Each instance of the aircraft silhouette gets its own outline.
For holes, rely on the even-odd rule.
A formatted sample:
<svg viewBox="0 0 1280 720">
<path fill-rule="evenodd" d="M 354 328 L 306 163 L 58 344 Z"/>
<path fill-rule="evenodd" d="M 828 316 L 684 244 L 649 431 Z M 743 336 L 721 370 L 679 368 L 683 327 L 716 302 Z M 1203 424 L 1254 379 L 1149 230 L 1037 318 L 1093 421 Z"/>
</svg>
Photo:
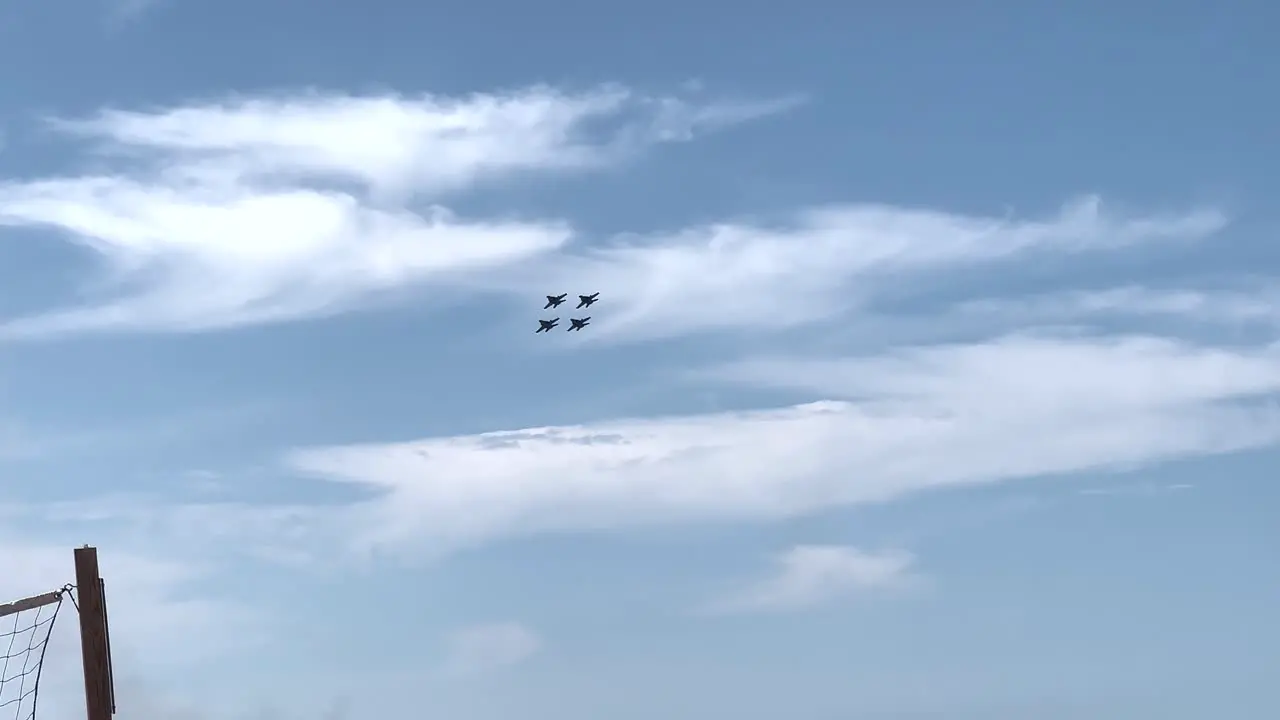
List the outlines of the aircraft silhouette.
<svg viewBox="0 0 1280 720">
<path fill-rule="evenodd" d="M 579 331 L 588 324 L 591 318 L 589 316 L 584 318 L 578 319 L 571 318 L 571 327 L 566 330 L 570 331 Z"/>
<path fill-rule="evenodd" d="M 580 301 L 575 309 L 579 309 L 588 307 L 597 301 L 598 295 L 601 293 L 597 292 L 591 295 L 579 295 Z"/>
<path fill-rule="evenodd" d="M 550 320 L 539 320 L 540 326 L 535 332 L 535 334 L 543 332 L 549 331 L 557 325 L 559 318 L 557 318 Z"/>
<path fill-rule="evenodd" d="M 567 293 L 556 296 L 546 295 L 547 303 L 544 307 L 544 310 L 557 307 L 564 302 L 567 296 Z"/>
</svg>

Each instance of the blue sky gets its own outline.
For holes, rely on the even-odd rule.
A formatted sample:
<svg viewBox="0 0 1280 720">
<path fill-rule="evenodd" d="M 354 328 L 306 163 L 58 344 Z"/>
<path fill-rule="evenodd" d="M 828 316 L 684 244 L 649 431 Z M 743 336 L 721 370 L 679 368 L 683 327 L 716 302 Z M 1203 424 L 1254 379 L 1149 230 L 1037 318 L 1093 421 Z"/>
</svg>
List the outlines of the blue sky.
<svg viewBox="0 0 1280 720">
<path fill-rule="evenodd" d="M 1017 6 L 1012 3 L 558 4 L 154 0 L 126 3 L 49 0 L 0 8 L 0 593 L 18 598 L 68 582 L 71 546 L 96 543 L 109 582 L 121 718 L 516 718 L 1079 719 L 1262 717 L 1280 710 L 1266 671 L 1280 665 L 1275 474 L 1280 458 L 1276 184 L 1274 6 L 1257 2 Z M 48 662 L 43 717 L 74 717 L 79 689 L 72 636 L 62 634 Z M 585 332 L 533 335 L 545 294 L 598 292 Z"/>
</svg>

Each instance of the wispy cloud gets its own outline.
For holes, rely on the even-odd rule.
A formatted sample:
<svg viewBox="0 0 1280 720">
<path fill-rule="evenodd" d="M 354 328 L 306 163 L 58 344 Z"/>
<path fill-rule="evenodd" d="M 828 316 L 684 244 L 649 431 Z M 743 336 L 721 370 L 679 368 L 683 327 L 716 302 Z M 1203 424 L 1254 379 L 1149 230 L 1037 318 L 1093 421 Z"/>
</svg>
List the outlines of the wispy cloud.
<svg viewBox="0 0 1280 720">
<path fill-rule="evenodd" d="M 784 219 L 741 218 L 663 233 L 619 237 L 599 246 L 580 246 L 567 222 L 460 218 L 436 202 L 526 174 L 592 171 L 616 164 L 644 148 L 784 110 L 793 102 L 706 103 L 640 96 L 615 86 L 577 94 L 537 87 L 461 98 L 308 94 L 202 103 L 152 111 L 111 110 L 56 126 L 91 143 L 114 172 L 0 184 L 0 224 L 54 228 L 102 260 L 107 280 L 86 305 L 0 324 L 0 336 L 35 337 L 104 330 L 198 331 L 329 315 L 435 288 L 537 296 L 549 285 L 607 290 L 609 312 L 589 338 L 638 341 L 713 330 L 777 331 L 849 315 L 943 273 L 1029 261 L 1047 254 L 1098 253 L 1209 237 L 1226 227 L 1227 217 L 1211 208 L 1174 214 L 1120 214 L 1087 197 L 1045 218 L 980 217 L 920 208 L 849 204 L 803 209 Z M 156 536 L 193 544 L 210 536 L 237 538 L 262 557 L 299 563 L 316 540 L 362 550 L 439 551 L 539 532 L 584 532 L 684 522 L 765 521 L 949 486 L 1004 481 L 1253 447 L 1280 441 L 1280 418 L 1263 402 L 1280 390 L 1280 357 L 1274 348 L 1228 349 L 1148 336 L 1061 336 L 1022 332 L 961 344 L 874 348 L 857 355 L 750 357 L 704 368 L 700 382 L 792 391 L 796 405 L 751 411 L 608 421 L 388 443 L 298 449 L 283 459 L 291 471 L 364 487 L 374 497 L 345 505 L 253 507 L 232 502 L 163 507 L 127 502 L 66 505 L 46 511 L 127 522 Z M 1208 295 L 1164 295 L 1136 288 L 1047 299 L 1019 328 L 1053 313 L 1216 311 Z M 997 297 L 990 306 L 960 304 L 961 312 L 1017 312 Z M 1231 300 L 1241 317 L 1258 315 L 1257 297 Z M 802 554 L 798 564 L 835 556 Z"/>
<path fill-rule="evenodd" d="M 914 573 L 915 557 L 910 553 L 900 550 L 869 551 L 847 546 L 802 545 L 794 547 L 777 557 L 773 574 L 711 604 L 708 609 L 714 612 L 738 613 L 743 612 L 787 612 L 804 610 L 852 598 L 864 593 L 898 590 L 914 584 L 918 578 Z"/>
<path fill-rule="evenodd" d="M 538 86 L 517 92 L 459 98 L 311 95 L 239 99 L 150 111 L 107 110 L 89 119 L 56 121 L 59 130 L 90 140 L 114 170 L 103 174 L 0 183 L 0 225 L 52 228 L 98 257 L 106 274 L 85 305 L 0 324 L 0 336 L 35 337 L 104 330 L 195 331 L 328 315 L 387 298 L 387 293 L 424 286 L 448 274 L 502 266 L 560 248 L 572 235 L 565 222 L 459 218 L 439 204 L 421 211 L 418 201 L 440 202 L 446 195 L 525 173 L 594 170 L 628 158 L 642 148 L 786 109 L 786 103 L 693 103 L 674 98 L 641 97 L 619 87 L 572 94 Z"/>
<path fill-rule="evenodd" d="M 947 406 L 964 406 L 992 415 L 1043 408 L 1072 413 L 1124 407 L 1169 407 L 1275 393 L 1280 362 L 1280 348 L 1237 350 L 1203 347 L 1164 338 L 1136 336 L 1059 337 L 1023 333 L 980 344 L 960 344 L 901 349 L 882 356 L 826 359 L 804 358 L 752 359 L 725 366 L 718 375 L 722 380 L 816 392 L 833 397 Z"/>
<path fill-rule="evenodd" d="M 586 426 L 548 427 L 398 443 L 308 449 L 292 453 L 288 462 L 300 472 L 368 487 L 380 497 L 350 510 L 359 548 L 441 549 L 544 531 L 592 531 L 668 523 L 771 520 L 841 505 L 881 501 L 928 489 L 1144 463 L 1265 445 L 1280 440 L 1280 415 L 1256 401 L 1280 391 L 1280 357 L 1273 351 L 1227 351 L 1147 338 L 1110 339 L 1013 337 L 977 345 L 933 347 L 837 361 L 781 360 L 740 364 L 723 369 L 723 380 L 789 387 L 832 400 L 773 410 L 602 422 Z"/>
<path fill-rule="evenodd" d="M 42 336 L 96 330 L 203 330 L 335 314 L 377 299 L 379 294 L 429 281 L 442 273 L 513 261 L 558 246 L 570 236 L 566 228 L 552 224 L 465 222 L 440 209 L 430 217 L 364 207 L 346 195 L 306 190 L 264 191 L 237 189 L 178 191 L 143 186 L 114 177 L 89 180 L 53 181 L 0 189 L 0 220 L 49 223 L 69 230 L 106 260 L 114 297 L 83 307 L 13 321 L 0 326 L 0 334 L 12 337 Z"/>
<path fill-rule="evenodd" d="M 448 657 L 445 670 L 454 675 L 473 675 L 516 665 L 527 660 L 540 650 L 542 642 L 536 633 L 521 624 L 513 622 L 499 622 L 472 626 L 456 631 L 449 640 Z"/>
<path fill-rule="evenodd" d="M 92 331 L 200 331 L 337 314 L 376 302 L 403 301 L 412 289 L 459 287 L 537 296 L 553 285 L 607 289 L 611 311 L 586 340 L 645 340 L 717 329 L 785 328 L 822 320 L 871 304 L 906 277 L 927 278 L 931 272 L 999 263 L 1039 252 L 1095 252 L 1164 240 L 1206 238 L 1224 227 L 1228 218 L 1212 208 L 1171 215 L 1124 215 L 1107 210 L 1097 197 L 1083 198 L 1049 218 L 974 217 L 918 208 L 849 204 L 809 208 L 782 219 L 737 218 L 672 232 L 618 237 L 600 246 L 572 247 L 573 227 L 560 219 L 461 218 L 444 206 L 457 194 L 535 174 L 595 171 L 620 163 L 646 148 L 789 110 L 798 100 L 695 101 L 685 97 L 648 97 L 614 85 L 576 93 L 539 85 L 515 91 L 457 97 L 308 93 L 227 99 L 152 110 L 107 109 L 89 117 L 53 121 L 61 133 L 87 141 L 110 171 L 0 184 L 0 224 L 51 229 L 99 257 L 104 276 L 86 289 L 87 303 L 0 324 L 0 336 L 28 338 Z"/>
<path fill-rule="evenodd" d="M 695 102 L 678 97 L 643 96 L 616 85 L 583 92 L 567 92 L 543 85 L 515 91 L 464 96 L 338 95 L 318 92 L 272 97 L 240 97 L 221 102 L 183 106 L 155 112 L 106 110 L 89 119 L 55 121 L 56 128 L 97 142 L 99 151 L 140 160 L 156 172 L 168 177 L 290 181 L 334 180 L 354 182 L 381 195 L 423 194 L 433 198 L 525 172 L 571 171 L 603 168 L 655 143 L 689 139 L 702 132 L 788 110 L 792 101 Z"/>
<path fill-rule="evenodd" d="M 1158 289 L 1137 285 L 1095 290 L 1081 290 L 1052 294 L 1040 294 L 1027 297 L 976 300 L 963 303 L 955 309 L 959 313 L 1003 316 L 1008 321 L 1033 322 L 1048 322 L 1086 318 L 1093 316 L 1170 317 L 1204 323 L 1223 324 L 1259 324 L 1274 326 L 1280 322 L 1280 290 L 1272 283 L 1255 283 L 1252 289 Z"/>
<path fill-rule="evenodd" d="M 1226 226 L 1227 218 L 1213 209 L 1195 210 L 1179 215 L 1124 216 L 1106 211 L 1098 197 L 1067 204 L 1057 216 L 1041 219 L 977 217 L 916 208 L 852 204 L 807 209 L 782 222 L 730 221 L 653 236 L 622 237 L 607 245 L 578 250 L 572 248 L 478 278 L 483 286 L 514 290 L 521 298 L 540 295 L 540 288 L 566 286 L 608 289 L 609 316 L 589 338 L 600 340 L 645 340 L 717 329 L 762 330 L 795 327 L 873 306 L 887 293 L 902 296 L 906 279 L 925 287 L 933 273 L 997 266 L 1017 260 L 1028 261 L 1040 253 L 1102 252 L 1163 241 L 1204 239 Z"/>
</svg>

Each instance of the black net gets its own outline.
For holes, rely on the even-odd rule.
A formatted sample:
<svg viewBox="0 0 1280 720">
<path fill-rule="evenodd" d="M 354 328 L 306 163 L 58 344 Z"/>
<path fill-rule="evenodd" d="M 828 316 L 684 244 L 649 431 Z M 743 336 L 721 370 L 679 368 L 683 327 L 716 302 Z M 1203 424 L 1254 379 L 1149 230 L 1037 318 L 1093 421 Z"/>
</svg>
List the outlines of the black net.
<svg viewBox="0 0 1280 720">
<path fill-rule="evenodd" d="M 45 654 L 65 591 L 39 596 L 0 606 L 0 720 L 35 720 L 40 677 Z"/>
</svg>

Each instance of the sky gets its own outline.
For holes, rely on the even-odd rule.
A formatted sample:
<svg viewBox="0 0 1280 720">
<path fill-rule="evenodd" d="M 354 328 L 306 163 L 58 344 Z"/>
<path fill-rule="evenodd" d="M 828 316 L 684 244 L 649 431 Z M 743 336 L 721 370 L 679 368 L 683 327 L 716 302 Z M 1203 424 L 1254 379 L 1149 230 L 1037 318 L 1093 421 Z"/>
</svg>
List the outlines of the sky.
<svg viewBox="0 0 1280 720">
<path fill-rule="evenodd" d="M 0 5 L 0 600 L 40 594 L 73 581 L 72 547 L 97 545 L 107 586 L 120 720 L 366 720 L 371 718 L 697 720 L 1195 720 L 1276 716 L 1280 582 L 1277 472 L 1280 468 L 1280 214 L 1276 209 L 1276 6 L 1258 1 L 1137 3 L 567 3 L 248 0 L 46 1 Z M 45 659 L 39 718 L 84 717 L 74 621 L 61 619 Z M 599 292 L 597 304 L 578 311 L 575 296 Z"/>
</svg>

